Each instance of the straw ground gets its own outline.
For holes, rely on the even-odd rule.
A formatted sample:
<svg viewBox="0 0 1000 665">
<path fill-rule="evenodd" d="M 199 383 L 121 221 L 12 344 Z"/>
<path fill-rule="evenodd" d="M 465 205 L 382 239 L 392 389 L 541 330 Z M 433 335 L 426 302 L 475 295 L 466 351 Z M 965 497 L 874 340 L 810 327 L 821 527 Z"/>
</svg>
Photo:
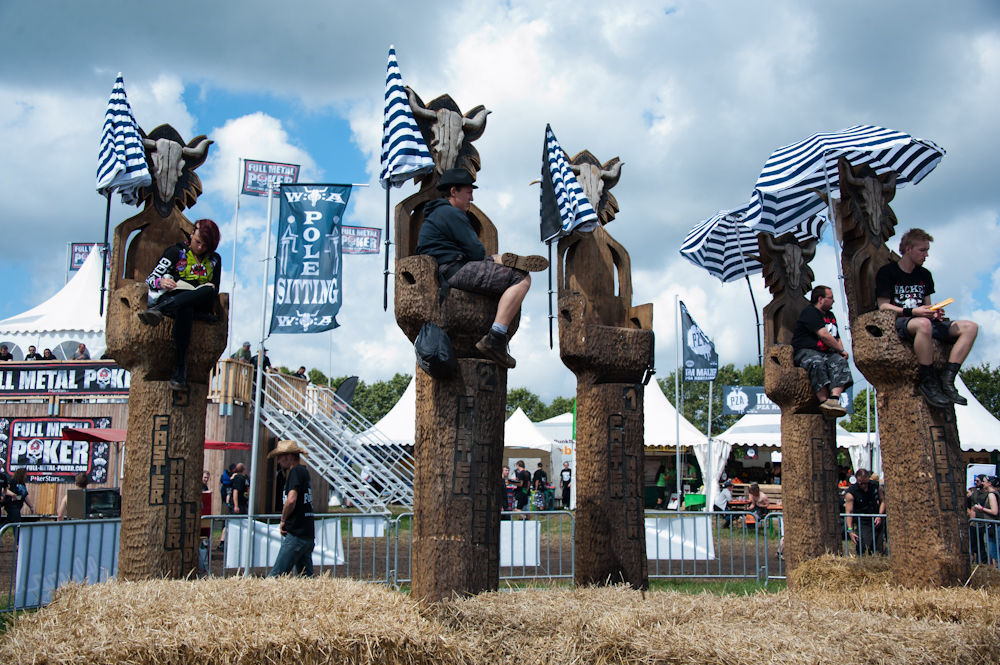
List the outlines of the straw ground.
<svg viewBox="0 0 1000 665">
<path fill-rule="evenodd" d="M 729 596 L 658 591 L 642 593 L 622 587 L 500 592 L 425 607 L 383 586 L 322 577 L 310 580 L 237 578 L 63 587 L 49 607 L 17 618 L 0 641 L 0 661 L 7 663 L 471 663 L 744 663 L 748 664 L 841 662 L 860 663 L 993 663 L 1000 652 L 1000 612 L 995 603 L 998 573 L 980 570 L 968 588 L 915 591 L 890 587 L 885 560 L 859 560 L 828 556 L 800 567 L 793 577 L 794 590 Z"/>
</svg>

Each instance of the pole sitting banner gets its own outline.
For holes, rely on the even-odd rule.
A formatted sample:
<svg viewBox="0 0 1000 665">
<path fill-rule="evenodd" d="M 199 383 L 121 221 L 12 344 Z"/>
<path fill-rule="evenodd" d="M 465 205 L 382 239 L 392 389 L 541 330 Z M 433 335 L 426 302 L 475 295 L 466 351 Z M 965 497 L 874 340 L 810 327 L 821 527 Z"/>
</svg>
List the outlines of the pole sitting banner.
<svg viewBox="0 0 1000 665">
<path fill-rule="evenodd" d="M 268 197 L 268 183 L 293 184 L 297 182 L 300 165 L 276 163 L 256 160 L 244 160 L 243 167 L 241 194 L 262 197 Z"/>
<path fill-rule="evenodd" d="M 682 323 L 682 333 L 684 341 L 683 351 L 684 381 L 706 382 L 715 380 L 718 370 L 718 356 L 711 341 L 694 321 L 682 300 L 680 304 Z"/>
<path fill-rule="evenodd" d="M 351 185 L 282 185 L 280 189 L 280 207 L 278 231 L 278 243 L 270 333 L 296 334 L 321 332 L 339 327 L 335 317 L 342 304 L 342 283 L 341 240 L 342 220 L 351 192 Z"/>
</svg>

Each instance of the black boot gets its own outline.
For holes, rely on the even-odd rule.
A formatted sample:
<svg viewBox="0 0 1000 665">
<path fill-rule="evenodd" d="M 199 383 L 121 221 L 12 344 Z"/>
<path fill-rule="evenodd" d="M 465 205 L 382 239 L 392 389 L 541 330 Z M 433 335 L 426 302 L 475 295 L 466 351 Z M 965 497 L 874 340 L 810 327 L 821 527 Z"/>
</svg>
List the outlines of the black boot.
<svg viewBox="0 0 1000 665">
<path fill-rule="evenodd" d="M 186 376 L 186 352 L 176 351 L 177 358 L 175 371 L 173 376 L 169 382 L 169 387 L 175 391 L 182 391 L 187 389 Z"/>
<path fill-rule="evenodd" d="M 155 304 L 142 311 L 138 312 L 137 316 L 143 324 L 154 327 L 158 325 L 163 319 L 163 314 L 159 309 L 159 305 Z"/>
<path fill-rule="evenodd" d="M 920 365 L 919 370 L 920 374 L 918 390 L 932 407 L 943 408 L 948 406 L 952 403 L 942 391 L 938 378 L 933 369 L 933 365 Z"/>
<path fill-rule="evenodd" d="M 959 394 L 955 386 L 955 381 L 960 369 L 960 363 L 949 362 L 945 364 L 945 368 L 940 375 L 940 382 L 942 391 L 947 398 L 953 403 L 964 406 L 968 404 L 968 400 Z"/>
</svg>

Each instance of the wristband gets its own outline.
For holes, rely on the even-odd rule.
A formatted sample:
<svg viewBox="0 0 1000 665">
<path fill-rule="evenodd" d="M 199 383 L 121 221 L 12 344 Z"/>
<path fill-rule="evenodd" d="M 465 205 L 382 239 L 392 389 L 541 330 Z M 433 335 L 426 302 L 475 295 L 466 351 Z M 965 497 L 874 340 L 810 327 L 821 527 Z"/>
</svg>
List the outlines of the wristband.
<svg viewBox="0 0 1000 665">
<path fill-rule="evenodd" d="M 911 308 L 903 308 L 903 316 L 908 318 L 913 316 L 913 309 Z"/>
</svg>

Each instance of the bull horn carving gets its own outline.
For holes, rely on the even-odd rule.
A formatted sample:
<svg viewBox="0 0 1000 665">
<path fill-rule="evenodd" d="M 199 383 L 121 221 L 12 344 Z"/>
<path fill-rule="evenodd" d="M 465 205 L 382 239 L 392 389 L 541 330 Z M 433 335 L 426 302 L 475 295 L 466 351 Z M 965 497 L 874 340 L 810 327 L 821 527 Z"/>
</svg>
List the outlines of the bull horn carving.
<svg viewBox="0 0 1000 665">
<path fill-rule="evenodd" d="M 432 121 L 436 120 L 437 116 L 434 112 L 424 107 L 417 97 L 414 91 L 407 85 L 406 90 L 408 99 L 411 109 L 416 116 L 422 119 Z"/>
</svg>

